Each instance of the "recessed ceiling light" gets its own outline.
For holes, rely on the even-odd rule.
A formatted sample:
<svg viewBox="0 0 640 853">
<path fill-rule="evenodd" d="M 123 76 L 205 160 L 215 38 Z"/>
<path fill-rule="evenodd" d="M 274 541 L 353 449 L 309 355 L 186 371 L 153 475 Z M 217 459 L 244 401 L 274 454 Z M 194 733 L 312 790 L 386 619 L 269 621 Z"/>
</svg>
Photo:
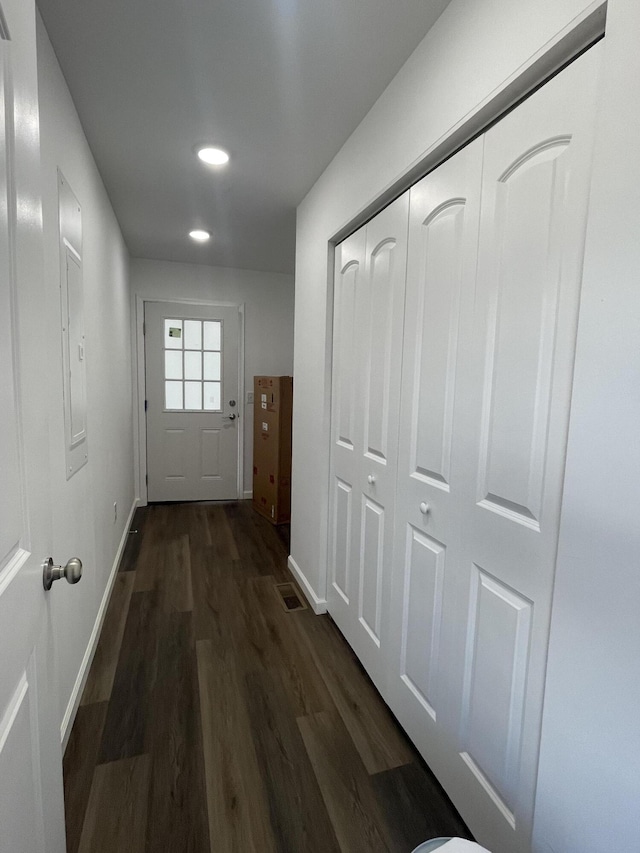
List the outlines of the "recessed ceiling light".
<svg viewBox="0 0 640 853">
<path fill-rule="evenodd" d="M 209 232 L 202 230 L 196 229 L 189 232 L 189 236 L 194 240 L 198 242 L 205 242 L 209 240 L 211 236 Z"/>
<path fill-rule="evenodd" d="M 204 162 L 210 165 L 223 165 L 229 161 L 229 154 L 221 148 L 213 147 L 205 147 L 198 149 L 197 153 L 199 158 Z"/>
</svg>

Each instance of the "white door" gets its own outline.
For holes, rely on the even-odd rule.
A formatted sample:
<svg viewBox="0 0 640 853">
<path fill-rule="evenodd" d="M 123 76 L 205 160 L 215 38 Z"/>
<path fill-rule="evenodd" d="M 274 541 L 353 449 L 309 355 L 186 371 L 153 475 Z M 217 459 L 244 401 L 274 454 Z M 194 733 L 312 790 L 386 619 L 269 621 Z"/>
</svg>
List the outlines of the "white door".
<svg viewBox="0 0 640 853">
<path fill-rule="evenodd" d="M 60 731 L 49 610 L 42 580 L 43 560 L 48 557 L 51 540 L 47 416 L 46 352 L 38 342 L 48 341 L 44 305 L 42 224 L 40 202 L 40 169 L 37 123 L 38 112 L 34 5 L 20 0 L 2 0 L 0 23 L 0 313 L 4 320 L 0 344 L 0 466 L 3 481 L 0 496 L 0 747 L 0 853 L 61 853 L 65 850 Z"/>
<path fill-rule="evenodd" d="M 238 499 L 240 486 L 238 462 L 240 434 L 239 418 L 242 408 L 239 398 L 239 347 L 240 315 L 238 306 L 213 306 L 179 303 L 145 302 L 145 359 L 146 381 L 148 501 L 185 501 Z"/>
<path fill-rule="evenodd" d="M 532 823 L 548 638 L 563 483 L 587 211 L 600 45 L 585 54 L 486 134 L 475 316 L 465 374 L 469 381 L 461 386 L 460 431 L 470 439 L 460 444 L 461 465 L 470 472 L 462 517 L 462 574 L 451 591 L 452 625 L 466 625 L 464 649 L 458 631 L 446 638 L 452 660 L 458 663 L 452 696 L 456 711 L 460 782 L 457 798 L 476 817 L 473 828 L 479 837 L 492 842 L 496 852 L 528 849 Z"/>
<path fill-rule="evenodd" d="M 479 841 L 496 853 L 529 850 L 537 768 L 546 657 L 562 489 L 587 208 L 599 47 L 584 55 L 497 124 L 484 137 L 477 271 L 474 293 L 469 284 L 475 251 L 469 239 L 457 253 L 453 228 L 447 238 L 444 209 L 419 210 L 417 219 L 435 225 L 442 219 L 440 239 L 429 244 L 437 265 L 424 276 L 424 304 L 435 301 L 442 324 L 426 330 L 428 341 L 441 337 L 438 353 L 426 347 L 428 358 L 416 359 L 416 345 L 425 347 L 414 322 L 404 377 L 403 413 L 411 425 L 402 440 L 398 511 L 398 588 L 394 601 L 394 638 L 399 649 L 392 704 Z M 446 187 L 441 198 L 452 206 L 477 196 L 477 180 Z M 456 279 L 441 254 L 447 242 L 466 272 Z M 465 297 L 457 321 L 451 287 L 457 280 Z M 430 177 L 434 190 L 456 158 Z M 459 329 L 456 360 L 448 315 Z M 416 303 L 409 297 L 408 326 Z M 450 434 L 450 464 L 448 468 L 447 424 Z M 430 397 L 420 414 L 422 393 Z M 422 250 L 412 242 L 410 256 Z M 417 515 L 423 501 L 430 510 Z"/>
<path fill-rule="evenodd" d="M 385 661 L 388 626 L 387 616 L 392 556 L 404 302 L 408 216 L 408 193 L 387 207 L 361 230 L 336 249 L 333 428 L 332 433 L 330 580 L 327 605 L 331 614 L 382 693 L 385 689 L 387 667 Z"/>
<path fill-rule="evenodd" d="M 452 747 L 446 740 L 442 693 L 446 688 L 442 668 L 441 630 L 444 617 L 443 602 L 445 577 L 460 561 L 460 515 L 466 471 L 461 469 L 454 448 L 456 385 L 461 357 L 468 344 L 463 335 L 461 312 L 473 310 L 477 255 L 483 148 L 484 140 L 480 137 L 411 188 L 405 329 L 400 419 L 393 599 L 390 613 L 392 658 L 390 691 L 392 708 L 437 776 L 444 781 Z"/>
</svg>

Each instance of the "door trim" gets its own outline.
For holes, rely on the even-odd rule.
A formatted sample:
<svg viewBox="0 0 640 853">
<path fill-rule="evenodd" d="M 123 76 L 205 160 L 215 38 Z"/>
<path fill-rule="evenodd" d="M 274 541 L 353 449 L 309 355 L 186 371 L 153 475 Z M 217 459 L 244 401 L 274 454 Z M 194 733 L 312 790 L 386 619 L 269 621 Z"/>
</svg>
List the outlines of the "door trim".
<svg viewBox="0 0 640 853">
<path fill-rule="evenodd" d="M 238 348 L 238 397 L 241 414 L 238 424 L 238 457 L 236 491 L 237 499 L 242 500 L 244 496 L 245 375 L 245 303 L 238 303 L 182 298 L 178 299 L 163 297 L 144 297 L 136 294 L 134 309 L 134 339 L 132 343 L 132 352 L 135 369 L 133 410 L 134 430 L 134 470 L 136 479 L 135 492 L 139 506 L 146 506 L 148 502 L 147 477 L 147 438 L 145 406 L 145 362 L 144 339 L 144 315 L 146 303 L 169 302 L 182 305 L 196 305 L 214 308 L 218 307 L 234 308 L 238 310 L 239 331 Z"/>
<path fill-rule="evenodd" d="M 328 240 L 329 248 L 333 248 L 353 233 L 420 180 L 488 129 L 597 42 L 605 36 L 608 0 L 592 0 L 591 4 L 509 76 L 499 86 L 449 129 L 415 161 L 392 180 L 335 232 Z"/>
</svg>

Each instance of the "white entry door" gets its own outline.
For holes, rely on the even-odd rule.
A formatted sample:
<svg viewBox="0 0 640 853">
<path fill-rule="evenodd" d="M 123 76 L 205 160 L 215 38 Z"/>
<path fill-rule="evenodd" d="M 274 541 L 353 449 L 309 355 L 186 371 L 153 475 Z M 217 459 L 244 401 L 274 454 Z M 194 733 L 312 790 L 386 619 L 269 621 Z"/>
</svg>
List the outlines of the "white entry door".
<svg viewBox="0 0 640 853">
<path fill-rule="evenodd" d="M 328 595 L 328 610 L 380 690 L 385 692 L 388 625 L 388 604 L 392 558 L 397 449 L 408 216 L 408 197 L 407 193 L 388 206 L 378 216 L 336 249 L 333 416 L 332 421 L 330 584 Z"/>
<path fill-rule="evenodd" d="M 391 704 L 478 839 L 495 853 L 525 853 L 530 847 L 547 650 L 562 491 L 588 198 L 597 72 L 601 49 L 598 45 L 577 60 L 487 132 L 484 137 L 430 175 L 412 198 L 406 353 L 404 368 L 393 630 L 396 666 Z"/>
<path fill-rule="evenodd" d="M 48 340 L 44 304 L 42 221 L 40 203 L 40 166 L 37 125 L 38 110 L 35 41 L 35 18 L 33 4 L 18 0 L 2 0 L 0 22 L 0 315 L 3 319 L 3 332 L 0 338 L 0 469 L 3 478 L 0 493 L 0 787 L 0 852 L 10 853 L 63 853 L 65 847 L 62 787 L 60 725 L 47 595 L 43 588 L 43 561 L 48 557 L 51 540 L 48 445 L 46 352 L 42 343 Z"/>
<path fill-rule="evenodd" d="M 238 306 L 212 306 L 180 303 L 146 302 L 145 307 L 145 344 L 148 492 L 148 501 L 185 501 L 238 499 L 240 485 L 238 463 L 242 402 L 239 398 L 239 347 L 240 315 Z"/>
</svg>

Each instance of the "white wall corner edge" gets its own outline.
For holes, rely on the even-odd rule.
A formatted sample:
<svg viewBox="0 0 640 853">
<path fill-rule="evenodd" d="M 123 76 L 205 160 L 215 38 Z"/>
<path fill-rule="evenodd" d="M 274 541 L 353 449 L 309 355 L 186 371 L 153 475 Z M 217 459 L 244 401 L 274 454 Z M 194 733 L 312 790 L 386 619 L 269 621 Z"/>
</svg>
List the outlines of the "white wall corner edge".
<svg viewBox="0 0 640 853">
<path fill-rule="evenodd" d="M 290 570 L 302 588 L 314 611 L 318 615 L 323 614 L 327 612 L 327 600 L 318 597 L 306 578 L 304 574 L 292 556 L 289 554 L 287 563 Z"/>
<path fill-rule="evenodd" d="M 108 582 L 106 586 L 89 641 L 61 725 L 61 742 L 63 755 L 66 749 L 89 672 L 97 647 L 107 608 L 116 579 L 121 558 L 124 551 L 135 511 L 139 504 L 139 499 L 134 498 L 113 563 Z"/>
</svg>

